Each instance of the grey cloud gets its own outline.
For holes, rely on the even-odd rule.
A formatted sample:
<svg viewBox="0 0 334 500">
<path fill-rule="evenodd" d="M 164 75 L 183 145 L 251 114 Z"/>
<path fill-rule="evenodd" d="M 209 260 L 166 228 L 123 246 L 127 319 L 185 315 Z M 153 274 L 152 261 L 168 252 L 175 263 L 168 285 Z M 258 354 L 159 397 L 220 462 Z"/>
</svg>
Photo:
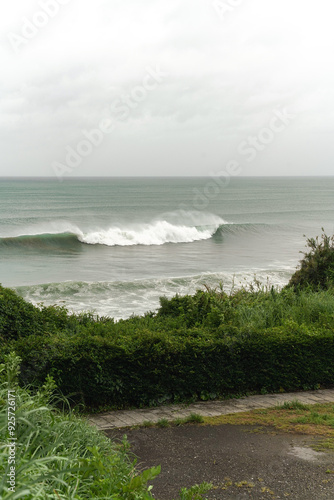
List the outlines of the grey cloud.
<svg viewBox="0 0 334 500">
<path fill-rule="evenodd" d="M 322 11 L 312 9 L 311 2 L 283 0 L 274 4 L 263 0 L 241 3 L 222 21 L 215 12 L 211 0 L 141 0 L 96 0 L 94 4 L 87 0 L 72 3 L 56 18 L 17 56 L 8 52 L 8 47 L 0 47 L 0 53 L 4 56 L 0 81 L 0 150 L 3 161 L 0 174 L 31 175 L 52 175 L 51 163 L 64 159 L 66 146 L 75 147 L 85 130 L 96 129 L 104 118 L 112 118 L 116 124 L 113 131 L 73 175 L 104 175 L 110 173 L 109 162 L 113 158 L 113 175 L 157 175 L 159 164 L 164 172 L 183 175 L 205 175 L 234 155 L 239 143 L 265 127 L 275 107 L 285 107 L 298 115 L 295 122 L 283 133 L 248 168 L 247 175 L 276 175 L 302 172 L 330 174 L 333 155 L 329 130 L 333 127 L 333 95 L 334 73 L 331 63 L 334 46 L 334 33 L 329 30 L 332 5 L 329 0 L 322 1 Z M 170 74 L 122 118 L 111 111 L 113 104 L 142 84 L 148 66 L 157 65 Z M 31 0 L 29 5 L 24 11 L 34 12 L 36 4 Z M 6 4 L 0 7 L 0 18 L 6 15 Z M 12 8 L 13 27 L 19 25 L 20 15 L 15 25 L 15 13 Z M 289 168 L 280 167 L 287 164 L 287 156 L 293 158 Z"/>
</svg>

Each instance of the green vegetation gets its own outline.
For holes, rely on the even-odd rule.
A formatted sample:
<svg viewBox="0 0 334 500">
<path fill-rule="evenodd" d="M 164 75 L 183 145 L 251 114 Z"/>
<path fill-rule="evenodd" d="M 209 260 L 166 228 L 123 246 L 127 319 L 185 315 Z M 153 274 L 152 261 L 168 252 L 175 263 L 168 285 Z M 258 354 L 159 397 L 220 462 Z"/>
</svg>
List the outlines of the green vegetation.
<svg viewBox="0 0 334 500">
<path fill-rule="evenodd" d="M 138 500 L 152 498 L 147 482 L 154 478 L 160 471 L 159 466 L 139 473 L 135 469 L 136 462 L 129 455 L 129 446 L 125 439 L 120 445 L 113 443 L 87 423 L 70 413 L 66 414 L 55 410 L 50 403 L 55 386 L 50 378 L 41 390 L 34 397 L 26 390 L 19 387 L 15 381 L 18 374 L 18 358 L 10 354 L 7 360 L 7 376 L 2 378 L 0 389 L 0 438 L 0 498 L 5 499 L 69 499 L 89 499 L 98 498 Z M 15 419 L 16 451 L 9 465 L 7 410 L 7 395 L 9 387 L 15 393 Z M 15 467 L 15 494 L 7 482 L 10 466 Z M 4 372 L 3 364 L 0 369 Z"/>
<path fill-rule="evenodd" d="M 308 410 L 309 408 L 308 406 L 304 404 L 297 400 L 291 400 L 293 401 L 288 401 L 276 406 L 276 409 L 281 410 L 279 409 L 286 410 Z"/>
<path fill-rule="evenodd" d="M 204 422 L 204 418 L 200 415 L 193 413 L 186 417 L 185 416 L 184 422 L 185 424 L 190 423 L 200 423 Z"/>
<path fill-rule="evenodd" d="M 312 424 L 321 425 L 326 425 L 333 428 L 334 430 L 334 418 L 333 405 L 329 412 L 325 413 L 320 413 L 314 410 L 310 412 L 310 413 L 298 418 L 296 422 L 304 424 L 308 423 Z"/>
<path fill-rule="evenodd" d="M 155 423 L 151 421 L 144 421 L 142 424 L 133 426 L 134 428 L 141 427 L 149 428 L 154 427 L 160 427 L 162 428 L 167 427 L 184 425 L 189 424 L 195 424 L 204 423 L 204 418 L 198 414 L 193 413 L 188 416 L 183 418 L 177 418 L 170 420 L 164 418 Z"/>
<path fill-rule="evenodd" d="M 333 239 L 323 236 L 322 242 L 311 240 L 311 253 L 306 255 L 295 275 L 308 268 L 320 270 L 321 283 L 325 279 L 326 289 L 298 286 L 289 286 L 282 290 L 262 286 L 256 282 L 248 289 L 243 288 L 226 294 L 223 288 L 200 290 L 193 296 L 162 298 L 159 312 L 116 322 L 112 319 L 87 313 L 78 315 L 69 314 L 64 307 L 36 307 L 26 302 L 11 290 L 0 287 L 0 361 L 12 350 L 22 358 L 20 380 L 21 386 L 41 387 L 48 375 L 53 377 L 60 391 L 85 410 L 150 406 L 171 402 L 205 400 L 247 393 L 262 393 L 331 386 L 334 382 L 334 289 L 332 285 L 331 260 L 333 253 Z"/>
<path fill-rule="evenodd" d="M 154 498 L 151 493 L 153 486 L 148 485 L 160 472 L 160 466 L 141 471 L 137 470 L 136 461 L 129 451 L 129 444 L 124 436 L 122 443 L 114 443 L 87 423 L 70 412 L 65 413 L 53 407 L 55 386 L 53 379 L 49 377 L 41 389 L 34 396 L 26 389 L 18 387 L 19 366 L 21 359 L 14 354 L 10 354 L 6 359 L 6 364 L 0 366 L 0 498 L 4 500 L 27 499 L 25 500 L 64 499 L 82 500 L 86 499 L 147 500 Z M 183 487 L 178 498 L 184 500 L 200 500 L 205 492 L 211 489 L 211 485 L 204 483 L 188 489 Z M 14 403 L 10 408 L 15 416 L 15 426 L 8 418 L 8 390 Z M 16 437 L 16 444 L 12 453 L 9 446 L 12 442 L 10 432 Z M 9 481 L 10 472 L 13 485 Z"/>
<path fill-rule="evenodd" d="M 169 426 L 169 420 L 165 418 L 160 419 L 157 423 L 157 426 L 161 428 L 164 428 Z"/>
<path fill-rule="evenodd" d="M 200 500 L 203 498 L 202 495 L 209 491 L 214 487 L 211 483 L 205 483 L 205 482 L 200 485 L 195 485 L 192 487 L 188 489 L 186 488 L 182 488 L 180 495 L 180 500 Z"/>
<path fill-rule="evenodd" d="M 221 425 L 225 424 L 236 425 L 250 425 L 255 426 L 255 432 L 264 431 L 268 427 L 271 433 L 273 428 L 278 431 L 301 434 L 311 435 L 321 439 L 313 442 L 312 447 L 318 451 L 334 450 L 334 406 L 332 403 L 305 405 L 295 400 L 273 408 L 265 409 L 261 409 L 245 412 L 214 417 L 204 417 L 204 425 Z"/>
<path fill-rule="evenodd" d="M 306 246 L 310 248 L 310 252 L 304 252 L 304 257 L 300 264 L 300 268 L 292 277 L 288 285 L 296 289 L 303 289 L 307 288 L 315 290 L 325 290 L 333 288 L 334 280 L 334 236 L 330 237 L 323 233 L 320 242 L 318 238 L 308 238 Z"/>
<path fill-rule="evenodd" d="M 170 300 L 163 299 L 158 313 L 116 322 L 107 318 L 95 318 L 89 314 L 77 316 L 68 314 L 63 308 L 51 307 L 38 308 L 26 303 L 10 290 L 0 287 L 0 301 L 2 308 L 0 327 L 0 361 L 12 350 L 22 358 L 20 384 L 42 387 L 47 375 L 52 376 L 60 390 L 75 403 L 81 403 L 84 408 L 138 407 L 183 401 L 204 400 L 252 392 L 262 393 L 329 386 L 334 383 L 334 293 L 330 290 L 320 292 L 266 289 L 240 290 L 228 295 L 222 290 L 199 291 L 193 296 L 175 297 Z"/>
</svg>

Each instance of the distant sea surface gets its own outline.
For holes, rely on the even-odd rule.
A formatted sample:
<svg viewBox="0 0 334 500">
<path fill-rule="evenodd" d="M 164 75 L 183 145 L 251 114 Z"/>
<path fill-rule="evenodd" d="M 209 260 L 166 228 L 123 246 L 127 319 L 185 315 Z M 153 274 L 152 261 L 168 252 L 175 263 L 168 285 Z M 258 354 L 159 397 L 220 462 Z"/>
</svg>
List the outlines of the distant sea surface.
<svg viewBox="0 0 334 500">
<path fill-rule="evenodd" d="M 301 257 L 300 251 L 305 250 L 305 237 L 320 235 L 322 226 L 329 233 L 333 233 L 334 215 L 334 178 L 247 178 L 235 177 L 227 184 L 207 178 L 132 178 L 66 179 L 61 183 L 56 180 L 36 179 L 0 179 L 0 281 L 3 286 L 15 288 L 21 296 L 34 303 L 61 304 L 76 312 L 89 310 L 118 319 L 156 310 L 159 305 L 159 296 L 192 293 L 205 286 L 217 287 L 221 284 L 227 292 L 234 282 L 236 287 L 255 279 L 281 286 L 287 283 Z"/>
</svg>

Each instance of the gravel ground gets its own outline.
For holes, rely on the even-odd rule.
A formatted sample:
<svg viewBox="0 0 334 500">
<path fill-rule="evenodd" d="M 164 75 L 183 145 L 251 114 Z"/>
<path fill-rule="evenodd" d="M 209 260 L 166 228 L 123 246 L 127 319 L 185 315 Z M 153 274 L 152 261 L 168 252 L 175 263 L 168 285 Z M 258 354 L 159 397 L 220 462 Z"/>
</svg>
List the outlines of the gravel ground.
<svg viewBox="0 0 334 500">
<path fill-rule="evenodd" d="M 182 487 L 188 487 L 205 481 L 213 483 L 215 488 L 204 497 L 210 499 L 282 499 L 287 498 L 295 500 L 334 500 L 334 453 L 315 453 L 308 445 L 315 439 L 308 436 L 277 433 L 269 431 L 260 433 L 255 426 L 236 426 L 228 425 L 210 426 L 184 425 L 179 427 L 159 428 L 148 428 L 113 430 L 106 431 L 107 437 L 119 439 L 126 434 L 131 444 L 131 450 L 138 458 L 138 468 L 145 468 L 161 464 L 162 472 L 152 483 L 155 497 L 160 500 L 178 499 L 178 493 Z M 333 473 L 326 473 L 330 469 Z"/>
</svg>

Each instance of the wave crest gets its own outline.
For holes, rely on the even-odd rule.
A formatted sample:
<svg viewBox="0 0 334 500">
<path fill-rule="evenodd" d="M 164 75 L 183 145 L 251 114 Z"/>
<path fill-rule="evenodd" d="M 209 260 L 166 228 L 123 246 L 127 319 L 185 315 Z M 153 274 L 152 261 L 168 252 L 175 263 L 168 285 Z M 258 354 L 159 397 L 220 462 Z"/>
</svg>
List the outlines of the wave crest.
<svg viewBox="0 0 334 500">
<path fill-rule="evenodd" d="M 0 247 L 48 248 L 53 247 L 78 248 L 80 244 L 112 246 L 161 245 L 168 243 L 189 243 L 197 241 L 210 239 L 222 225 L 229 224 L 221 218 L 212 214 L 202 215 L 196 219 L 193 214 L 186 214 L 178 220 L 173 220 L 169 213 L 165 218 L 147 223 L 138 223 L 130 225 L 114 225 L 106 229 L 100 228 L 85 232 L 75 226 L 64 228 L 63 224 L 58 232 L 53 228 L 49 231 L 38 231 L 34 234 L 29 234 L 0 238 Z"/>
<path fill-rule="evenodd" d="M 217 226 L 205 228 L 191 227 L 183 225 L 175 225 L 163 220 L 148 224 L 144 224 L 130 228 L 112 227 L 107 230 L 102 230 L 89 233 L 78 237 L 79 241 L 88 244 L 98 244 L 110 246 L 153 245 L 162 245 L 166 243 L 188 243 L 201 240 L 210 239 L 217 230 Z"/>
</svg>

